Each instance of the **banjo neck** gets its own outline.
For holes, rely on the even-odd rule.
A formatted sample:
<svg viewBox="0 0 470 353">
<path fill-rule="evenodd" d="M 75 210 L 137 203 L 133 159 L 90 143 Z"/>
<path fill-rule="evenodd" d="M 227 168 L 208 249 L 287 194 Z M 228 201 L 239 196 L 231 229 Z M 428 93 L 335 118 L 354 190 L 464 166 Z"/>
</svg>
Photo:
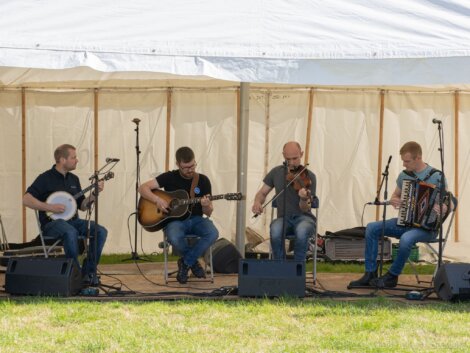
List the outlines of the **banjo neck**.
<svg viewBox="0 0 470 353">
<path fill-rule="evenodd" d="M 78 193 L 74 195 L 73 194 L 73 198 L 76 200 L 77 199 L 92 189 L 95 185 L 93 184 L 91 185 L 90 185 Z M 113 172 L 109 172 L 102 178 L 98 180 L 99 182 L 102 181 L 106 181 L 114 177 L 114 173 Z"/>
</svg>

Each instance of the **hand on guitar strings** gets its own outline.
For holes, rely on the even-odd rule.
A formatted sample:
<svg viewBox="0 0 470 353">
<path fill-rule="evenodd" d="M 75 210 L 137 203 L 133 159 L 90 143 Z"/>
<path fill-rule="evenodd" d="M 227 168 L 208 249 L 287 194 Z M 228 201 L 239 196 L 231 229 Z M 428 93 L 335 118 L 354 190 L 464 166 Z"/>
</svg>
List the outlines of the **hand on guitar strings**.
<svg viewBox="0 0 470 353">
<path fill-rule="evenodd" d="M 169 206 L 168 202 L 164 199 L 159 197 L 156 197 L 155 203 L 158 209 L 159 210 L 164 213 L 169 213 Z"/>
</svg>

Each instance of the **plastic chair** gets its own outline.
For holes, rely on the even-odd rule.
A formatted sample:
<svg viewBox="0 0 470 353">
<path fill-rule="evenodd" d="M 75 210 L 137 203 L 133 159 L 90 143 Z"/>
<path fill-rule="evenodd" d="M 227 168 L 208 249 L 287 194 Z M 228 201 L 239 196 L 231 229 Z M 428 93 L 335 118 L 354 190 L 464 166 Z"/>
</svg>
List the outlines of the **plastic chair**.
<svg viewBox="0 0 470 353">
<path fill-rule="evenodd" d="M 311 234 L 313 245 L 313 268 L 312 272 L 313 278 L 313 284 L 316 285 L 317 273 L 317 237 L 319 206 L 319 200 L 317 196 L 312 197 L 311 209 L 315 209 L 315 216 L 316 220 L 315 222 L 315 226 L 312 236 Z M 272 208 L 271 213 L 271 222 L 274 218 L 274 210 L 277 209 L 277 198 L 271 204 Z M 295 234 L 287 234 L 285 239 L 290 241 L 289 242 L 295 241 L 296 237 Z M 272 252 L 270 248 L 270 258 L 272 258 Z"/>
<path fill-rule="evenodd" d="M 451 216 L 449 220 L 445 234 L 442 239 L 442 252 L 443 254 L 448 239 L 455 215 L 456 210 L 458 205 L 458 201 L 456 197 L 451 194 L 451 199 L 453 206 L 453 208 L 451 212 Z M 414 260 L 413 262 L 409 257 L 408 262 L 412 268 L 416 279 L 418 284 L 425 283 L 432 284 L 438 270 L 438 262 L 437 262 L 432 276 L 431 281 L 426 281 L 419 278 L 419 276 Z M 428 249 L 429 249 L 432 255 L 436 261 L 438 261 L 439 249 L 434 247 L 435 243 L 439 246 L 440 239 L 439 241 L 439 234 L 435 239 L 428 242 L 418 242 L 423 244 Z"/>
<path fill-rule="evenodd" d="M 168 284 L 169 278 L 172 274 L 176 273 L 178 271 L 168 272 L 168 256 L 170 244 L 167 239 L 166 235 L 164 232 L 162 245 L 164 256 L 164 275 L 165 283 Z M 212 250 L 212 245 L 209 248 L 209 257 L 210 279 L 210 283 L 214 283 L 213 259 Z M 191 243 L 197 241 L 200 236 L 191 234 L 185 236 L 186 241 L 191 245 Z M 204 262 L 204 269 L 207 274 L 207 262 Z"/>
</svg>

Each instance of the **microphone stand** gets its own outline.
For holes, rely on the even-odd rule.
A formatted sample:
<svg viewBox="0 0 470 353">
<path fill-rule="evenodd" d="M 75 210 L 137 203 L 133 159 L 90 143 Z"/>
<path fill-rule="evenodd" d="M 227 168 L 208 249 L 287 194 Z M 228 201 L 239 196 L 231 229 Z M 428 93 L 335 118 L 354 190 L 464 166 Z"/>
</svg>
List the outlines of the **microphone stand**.
<svg viewBox="0 0 470 353">
<path fill-rule="evenodd" d="M 97 240 L 98 234 L 99 196 L 99 189 L 98 185 L 99 181 L 99 176 L 102 170 L 106 168 L 110 164 L 116 161 L 109 161 L 99 170 L 94 172 L 90 179 L 93 186 L 94 201 L 95 205 L 94 209 L 95 215 L 94 220 L 95 224 L 94 228 L 93 251 L 92 253 L 91 248 L 92 247 L 88 246 L 87 258 L 92 259 L 94 264 L 94 267 L 91 274 L 92 275 L 91 280 L 92 284 L 98 283 L 97 287 L 101 289 L 106 293 L 109 292 L 104 288 L 110 289 L 119 290 L 119 288 L 113 286 L 101 284 L 98 280 L 97 275 L 97 248 L 98 242 Z M 90 226 L 90 221 L 87 225 Z"/>
<path fill-rule="evenodd" d="M 443 205 L 446 187 L 446 180 L 444 170 L 444 154 L 443 133 L 442 122 L 439 120 L 434 120 L 438 125 L 438 129 L 439 141 L 440 147 L 439 147 L 441 166 L 441 178 L 439 188 L 440 186 L 439 201 L 439 210 L 440 210 L 438 218 L 439 220 L 439 235 L 438 240 L 439 238 L 438 245 L 439 243 L 438 250 L 438 262 L 437 266 L 438 270 L 442 265 L 443 249 L 443 243 L 442 245 L 443 237 L 443 228 L 442 224 L 443 212 Z M 452 207 L 450 203 L 448 207 Z"/>
<path fill-rule="evenodd" d="M 284 212 L 283 217 L 282 231 L 281 244 L 282 260 L 286 260 L 286 251 L 285 247 L 286 231 L 287 225 L 286 214 L 287 196 L 287 192 L 286 192 L 288 185 L 287 177 L 288 171 L 288 162 L 284 160 L 283 165 L 284 176 L 283 201 L 283 208 Z"/>
<path fill-rule="evenodd" d="M 377 205 L 383 204 L 382 224 L 381 245 L 380 243 L 381 251 L 380 249 L 379 268 L 379 276 L 382 276 L 383 269 L 384 249 L 385 228 L 386 216 L 386 211 L 388 203 L 387 201 L 388 199 L 388 178 L 389 174 L 388 170 L 392 157 L 390 154 L 390 156 L 385 169 L 382 175 L 382 180 L 379 188 L 377 192 L 376 197 L 374 204 Z M 384 183 L 385 181 L 384 196 L 384 201 L 386 202 L 380 203 L 379 200 L 379 196 Z"/>
<path fill-rule="evenodd" d="M 134 130 L 136 133 L 136 143 L 135 147 L 136 153 L 136 172 L 135 195 L 135 208 L 134 215 L 135 219 L 134 228 L 134 248 L 131 252 L 131 257 L 121 261 L 127 261 L 131 260 L 135 261 L 140 260 L 151 261 L 148 259 L 139 257 L 137 250 L 138 232 L 138 191 L 140 179 L 140 152 L 141 154 L 139 143 L 139 127 L 140 119 L 136 118 L 131 121 L 136 124 L 136 128 Z"/>
</svg>

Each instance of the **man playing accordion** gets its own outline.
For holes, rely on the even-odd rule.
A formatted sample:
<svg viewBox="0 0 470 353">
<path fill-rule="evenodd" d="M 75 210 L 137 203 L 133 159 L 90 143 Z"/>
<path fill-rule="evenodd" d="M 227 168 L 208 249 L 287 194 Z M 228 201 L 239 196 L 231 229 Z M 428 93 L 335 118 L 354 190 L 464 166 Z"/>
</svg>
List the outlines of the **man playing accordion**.
<svg viewBox="0 0 470 353">
<path fill-rule="evenodd" d="M 392 288 L 397 286 L 398 278 L 402 271 L 413 247 L 418 242 L 428 242 L 435 239 L 438 233 L 438 222 L 428 225 L 426 220 L 432 218 L 439 219 L 440 208 L 438 191 L 441 185 L 442 173 L 430 166 L 422 160 L 422 150 L 420 145 L 413 141 L 405 143 L 401 148 L 400 154 L 405 170 L 400 173 L 396 182 L 397 186 L 389 202 L 395 209 L 400 209 L 398 218 L 389 219 L 385 221 L 385 235 L 399 239 L 399 248 L 396 257 L 388 271 L 382 276 L 378 278 L 377 269 L 377 259 L 379 243 L 382 233 L 383 221 L 372 222 L 367 225 L 365 236 L 366 245 L 365 252 L 365 273 L 360 279 L 350 282 L 348 287 L 369 286 L 384 288 Z M 436 192 L 433 196 L 427 198 L 422 195 L 420 200 L 413 200 L 412 205 L 404 205 L 408 199 L 406 193 L 411 186 L 421 184 L 427 195 L 432 195 L 431 189 L 424 186 L 432 186 Z M 449 206 L 445 202 L 442 207 L 443 215 L 448 214 Z M 412 214 L 411 219 L 406 219 L 406 214 L 417 210 L 416 215 Z M 426 203 L 431 204 L 425 208 Z M 428 213 L 424 211 L 427 207 Z M 419 218 L 420 222 L 415 221 Z M 419 206 L 415 208 L 415 204 Z"/>
</svg>

